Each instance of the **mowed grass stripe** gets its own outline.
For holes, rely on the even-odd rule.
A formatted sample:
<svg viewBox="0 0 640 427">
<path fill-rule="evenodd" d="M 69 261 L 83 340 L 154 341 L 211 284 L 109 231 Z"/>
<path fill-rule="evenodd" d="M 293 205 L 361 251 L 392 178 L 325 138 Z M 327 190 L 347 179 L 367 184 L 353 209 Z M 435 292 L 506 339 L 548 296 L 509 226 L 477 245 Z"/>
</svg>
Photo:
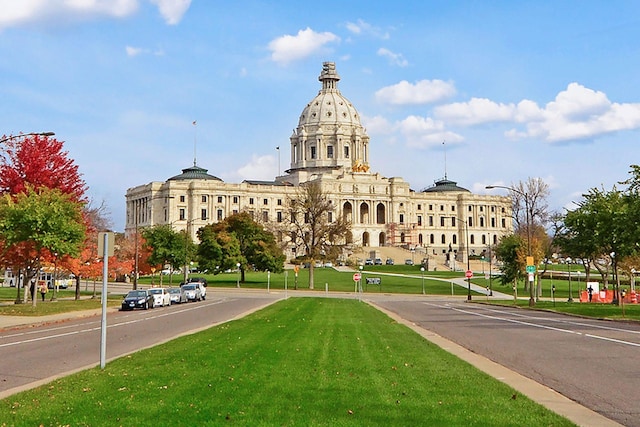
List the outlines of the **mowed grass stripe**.
<svg viewBox="0 0 640 427">
<path fill-rule="evenodd" d="M 370 306 L 354 300 L 314 298 L 291 298 L 268 307 L 247 317 L 137 353 L 109 363 L 104 370 L 94 369 L 61 379 L 39 388 L 12 396 L 0 402 L 1 425 L 141 426 L 152 425 L 199 426 L 208 425 L 285 426 L 566 426 L 573 424 L 442 350 Z"/>
</svg>

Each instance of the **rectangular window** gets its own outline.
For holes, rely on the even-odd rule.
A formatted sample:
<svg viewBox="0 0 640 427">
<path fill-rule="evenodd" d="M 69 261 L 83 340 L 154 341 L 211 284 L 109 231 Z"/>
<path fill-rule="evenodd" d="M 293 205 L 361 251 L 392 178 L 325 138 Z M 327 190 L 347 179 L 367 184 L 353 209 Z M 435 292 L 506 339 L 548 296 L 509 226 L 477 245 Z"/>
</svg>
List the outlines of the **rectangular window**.
<svg viewBox="0 0 640 427">
<path fill-rule="evenodd" d="M 418 214 L 417 219 L 418 226 L 422 226 L 422 217 L 423 216 L 419 215 Z"/>
<path fill-rule="evenodd" d="M 329 145 L 328 147 L 327 145 L 327 158 L 332 159 L 333 157 L 333 146 Z"/>
<path fill-rule="evenodd" d="M 311 159 L 316 159 L 316 148 L 317 147 L 313 146 L 311 148 L 310 146 L 311 154 Z"/>
<path fill-rule="evenodd" d="M 434 226 L 434 220 L 433 216 L 429 216 L 429 226 L 432 227 Z"/>
<path fill-rule="evenodd" d="M 399 214 L 399 221 L 400 223 L 404 223 L 404 214 Z"/>
<path fill-rule="evenodd" d="M 444 227 L 445 225 L 445 218 L 443 217 L 441 217 L 441 219 L 440 223 L 441 227 Z"/>
<path fill-rule="evenodd" d="M 179 220 L 185 220 L 185 210 L 184 208 L 180 208 L 179 211 Z"/>
<path fill-rule="evenodd" d="M 223 211 L 222 209 L 218 209 L 217 212 L 217 219 L 218 221 L 222 221 L 223 219 Z"/>
<path fill-rule="evenodd" d="M 429 211 L 433 210 L 433 205 L 429 204 L 428 206 L 428 210 L 431 210 Z"/>
<path fill-rule="evenodd" d="M 422 205 L 420 204 L 417 205 L 417 210 L 422 210 Z"/>
<path fill-rule="evenodd" d="M 348 159 L 349 157 L 349 147 L 350 146 L 346 145 L 344 147 L 344 158 Z"/>
<path fill-rule="evenodd" d="M 266 199 L 263 199 L 263 205 L 268 205 L 268 199 L 264 198 Z"/>
<path fill-rule="evenodd" d="M 468 225 L 468 227 L 472 227 L 473 225 L 473 221 L 472 217 L 468 217 L 467 227 Z"/>
<path fill-rule="evenodd" d="M 185 201 L 185 196 L 183 195 L 181 195 L 179 199 L 181 203 L 184 203 Z"/>
<path fill-rule="evenodd" d="M 249 204 L 252 205 L 254 204 L 254 198 L 249 198 Z"/>
<path fill-rule="evenodd" d="M 239 200 L 238 196 L 233 196 L 233 203 L 236 204 L 237 204 Z"/>
<path fill-rule="evenodd" d="M 232 214 L 238 214 L 238 210 L 236 209 L 235 208 L 232 212 Z"/>
<path fill-rule="evenodd" d="M 454 212 L 455 212 L 455 205 L 452 205 L 451 207 L 451 211 Z"/>
<path fill-rule="evenodd" d="M 277 205 L 280 206 L 282 205 L 282 199 L 277 199 Z"/>
<path fill-rule="evenodd" d="M 222 203 L 223 202 L 223 198 L 222 196 L 218 196 L 217 199 L 218 203 Z"/>
<path fill-rule="evenodd" d="M 440 205 L 440 211 L 444 211 L 444 206 L 442 205 Z"/>
<path fill-rule="evenodd" d="M 207 214 L 207 209 L 201 209 L 201 220 L 206 220 L 208 219 Z"/>
<path fill-rule="evenodd" d="M 279 211 L 275 214 L 277 214 L 277 222 L 280 223 L 281 223 L 283 218 L 282 213 L 283 212 Z"/>
<path fill-rule="evenodd" d="M 333 212 L 330 211 L 326 214 L 328 214 L 328 221 L 329 223 L 333 222 Z"/>
<path fill-rule="evenodd" d="M 206 195 L 202 195 L 201 198 L 201 202 L 203 203 L 207 203 L 207 197 Z"/>
<path fill-rule="evenodd" d="M 451 220 L 452 227 L 455 227 L 456 225 L 456 218 L 454 217 L 452 217 Z"/>
<path fill-rule="evenodd" d="M 269 219 L 268 211 L 263 211 L 262 217 L 262 221 L 266 223 L 267 221 L 268 223 Z"/>
</svg>

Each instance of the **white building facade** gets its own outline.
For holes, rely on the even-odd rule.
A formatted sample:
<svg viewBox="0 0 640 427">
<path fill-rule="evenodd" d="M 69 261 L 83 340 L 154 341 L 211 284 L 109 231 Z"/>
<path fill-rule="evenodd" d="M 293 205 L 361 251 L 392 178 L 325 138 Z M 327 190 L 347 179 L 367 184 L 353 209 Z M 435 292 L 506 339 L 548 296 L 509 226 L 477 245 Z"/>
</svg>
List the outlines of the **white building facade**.
<svg viewBox="0 0 640 427">
<path fill-rule="evenodd" d="M 248 211 L 261 223 L 285 223 L 289 220 L 287 204 L 289 199 L 296 196 L 300 183 L 317 180 L 335 208 L 333 215 L 345 217 L 351 221 L 352 231 L 349 241 L 354 247 L 371 247 L 398 246 L 410 249 L 419 248 L 431 256 L 447 256 L 454 252 L 460 260 L 465 260 L 467 254 L 480 254 L 490 245 L 496 244 L 501 236 L 512 231 L 511 197 L 474 194 L 446 178 L 436 182 L 434 186 L 421 191 L 415 191 L 400 177 L 387 178 L 370 170 L 369 158 L 370 142 L 356 109 L 337 89 L 339 78 L 333 62 L 325 62 L 319 77 L 322 87 L 318 94 L 303 110 L 296 127 L 290 138 L 290 168 L 272 181 L 244 181 L 240 183 L 226 183 L 195 164 L 163 182 L 153 182 L 128 189 L 126 196 L 126 233 L 130 234 L 140 227 L 169 224 L 177 230 L 187 230 L 195 241 L 197 230 L 204 225 L 216 222 L 241 211 Z M 301 254 L 295 246 L 287 245 L 286 254 L 289 259 Z M 288 239 L 287 235 L 279 235 L 278 239 Z"/>
</svg>

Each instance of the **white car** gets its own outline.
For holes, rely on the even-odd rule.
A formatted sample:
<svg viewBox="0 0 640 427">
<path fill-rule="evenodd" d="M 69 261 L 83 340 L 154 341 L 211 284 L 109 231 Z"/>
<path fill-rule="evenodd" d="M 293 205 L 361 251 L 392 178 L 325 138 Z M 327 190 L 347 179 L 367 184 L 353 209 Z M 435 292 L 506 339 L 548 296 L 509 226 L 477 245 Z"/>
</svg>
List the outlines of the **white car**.
<svg viewBox="0 0 640 427">
<path fill-rule="evenodd" d="M 152 302 L 152 308 L 159 306 L 167 306 L 171 305 L 171 299 L 169 292 L 164 288 L 152 288 L 148 290 L 153 299 Z"/>
</svg>

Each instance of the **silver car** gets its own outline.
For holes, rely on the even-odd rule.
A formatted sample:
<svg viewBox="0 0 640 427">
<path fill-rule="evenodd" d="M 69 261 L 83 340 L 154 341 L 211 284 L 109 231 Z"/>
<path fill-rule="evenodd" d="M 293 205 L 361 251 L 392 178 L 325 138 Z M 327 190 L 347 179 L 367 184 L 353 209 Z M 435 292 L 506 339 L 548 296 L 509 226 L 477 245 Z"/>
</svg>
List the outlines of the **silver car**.
<svg viewBox="0 0 640 427">
<path fill-rule="evenodd" d="M 186 302 L 186 300 L 182 291 L 180 288 L 169 288 L 168 291 L 170 298 L 171 304 L 177 303 L 181 303 Z"/>
<path fill-rule="evenodd" d="M 188 283 L 181 286 L 182 291 L 184 298 L 187 302 L 194 301 L 201 301 L 202 297 L 199 284 L 192 283 Z"/>
</svg>

